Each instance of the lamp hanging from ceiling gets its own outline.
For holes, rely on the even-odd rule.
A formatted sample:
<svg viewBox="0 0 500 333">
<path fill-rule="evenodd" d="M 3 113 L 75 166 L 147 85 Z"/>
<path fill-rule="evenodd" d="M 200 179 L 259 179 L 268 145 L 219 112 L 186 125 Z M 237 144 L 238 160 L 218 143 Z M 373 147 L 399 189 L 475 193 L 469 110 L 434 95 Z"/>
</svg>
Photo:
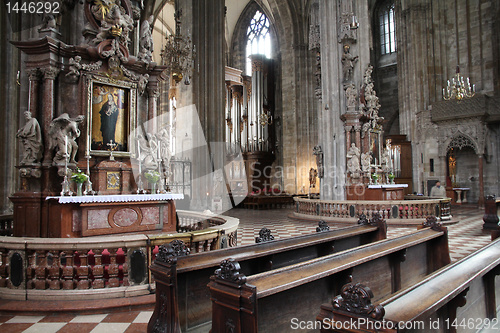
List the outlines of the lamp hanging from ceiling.
<svg viewBox="0 0 500 333">
<path fill-rule="evenodd" d="M 472 88 L 468 77 L 464 78 L 460 73 L 459 67 L 457 64 L 456 73 L 452 79 L 447 81 L 447 87 L 443 89 L 443 96 L 444 100 L 456 99 L 458 103 L 465 98 L 472 98 L 475 94 L 475 84 L 472 84 Z"/>
<path fill-rule="evenodd" d="M 166 44 L 161 52 L 161 56 L 163 63 L 166 67 L 165 72 L 171 77 L 174 84 L 181 82 L 183 78 L 186 85 L 190 84 L 191 77 L 196 51 L 189 36 L 186 37 L 182 36 L 181 29 L 181 22 L 182 10 L 177 10 L 174 16 L 176 22 L 175 35 L 170 35 L 166 37 Z"/>
</svg>

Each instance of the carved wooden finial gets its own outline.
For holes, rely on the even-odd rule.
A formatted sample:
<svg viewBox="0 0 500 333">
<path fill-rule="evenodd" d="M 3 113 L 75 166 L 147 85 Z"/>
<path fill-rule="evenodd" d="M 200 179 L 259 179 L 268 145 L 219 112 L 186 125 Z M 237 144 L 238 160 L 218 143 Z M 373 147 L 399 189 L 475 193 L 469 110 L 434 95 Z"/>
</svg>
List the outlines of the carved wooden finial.
<svg viewBox="0 0 500 333">
<path fill-rule="evenodd" d="M 332 300 L 332 304 L 334 309 L 356 314 L 368 316 L 374 319 L 382 319 L 385 313 L 383 306 L 379 305 L 372 305 L 371 300 L 374 296 L 371 289 L 359 283 L 354 284 L 350 283 L 343 286 L 341 294 Z"/>
<path fill-rule="evenodd" d="M 230 282 L 236 283 L 240 286 L 246 282 L 246 276 L 240 272 L 241 268 L 240 264 L 232 258 L 224 260 L 220 263 L 220 269 L 215 270 L 215 274 L 216 278 L 222 280 Z"/>
<path fill-rule="evenodd" d="M 159 251 L 156 255 L 156 261 L 171 264 L 175 263 L 177 261 L 177 257 L 188 255 L 190 253 L 190 249 L 186 246 L 182 240 L 175 240 L 167 244 L 159 246 Z"/>
<path fill-rule="evenodd" d="M 258 243 L 266 242 L 269 241 L 274 240 L 274 236 L 272 235 L 271 234 L 271 230 L 268 230 L 270 229 L 263 227 L 259 232 L 259 236 L 257 237 L 256 238 L 255 242 Z"/>
<path fill-rule="evenodd" d="M 360 214 L 359 218 L 357 223 L 360 225 L 368 225 L 369 223 L 369 222 L 365 214 Z"/>
<path fill-rule="evenodd" d="M 440 231 L 442 231 L 442 226 L 440 222 L 438 222 L 437 218 L 434 216 L 429 216 L 425 219 L 427 220 L 423 222 L 423 226 L 425 227 L 429 227 L 433 230 Z"/>
<path fill-rule="evenodd" d="M 326 222 L 327 221 L 321 220 L 318 223 L 318 227 L 316 228 L 316 232 L 318 232 L 329 231 L 330 229 Z"/>
</svg>

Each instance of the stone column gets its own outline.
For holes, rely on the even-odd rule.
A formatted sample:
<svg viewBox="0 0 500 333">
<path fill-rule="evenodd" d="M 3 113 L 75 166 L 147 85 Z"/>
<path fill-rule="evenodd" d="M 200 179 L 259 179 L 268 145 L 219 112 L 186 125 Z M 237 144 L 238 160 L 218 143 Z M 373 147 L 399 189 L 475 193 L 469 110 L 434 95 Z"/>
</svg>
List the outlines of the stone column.
<svg viewBox="0 0 500 333">
<path fill-rule="evenodd" d="M 157 85 L 153 85 L 153 86 L 148 85 L 147 89 L 148 93 L 148 126 L 149 125 L 147 130 L 151 133 L 156 133 L 158 129 L 157 126 L 157 122 L 155 121 L 149 121 L 157 117 L 158 115 L 157 102 L 160 95 L 160 90 L 159 90 Z"/>
<path fill-rule="evenodd" d="M 259 119 L 263 112 L 264 76 L 264 55 L 259 54 L 251 55 L 252 67 L 252 88 L 253 92 L 250 99 L 250 103 L 252 115 L 252 120 L 254 124 L 252 131 L 252 138 L 256 138 L 256 147 L 254 147 L 254 151 L 262 151 L 263 149 L 261 142 L 266 139 L 264 135 L 265 126 L 261 126 Z"/>
<path fill-rule="evenodd" d="M 43 87 L 42 104 L 41 125 L 46 146 L 43 160 L 43 164 L 47 165 L 51 165 L 52 152 L 48 148 L 48 142 L 50 142 L 49 132 L 49 128 L 52 121 L 55 117 L 55 113 L 54 108 L 55 105 L 54 100 L 54 82 L 60 70 L 51 66 L 50 66 L 42 69 L 43 77 Z"/>
<path fill-rule="evenodd" d="M 29 110 L 34 118 L 37 118 L 38 112 L 38 92 L 40 77 L 40 72 L 38 68 L 28 70 L 29 84 L 29 103 L 28 101 L 29 106 Z"/>
<path fill-rule="evenodd" d="M 225 185 L 219 186 L 213 186 L 212 170 L 222 170 L 225 158 L 223 149 L 225 130 L 224 99 L 225 89 L 224 85 L 225 79 L 224 52 L 225 45 L 224 36 L 224 20 L 225 4 L 224 0 L 193 0 L 191 6 L 184 4 L 183 11 L 192 11 L 192 33 L 193 43 L 196 48 L 196 56 L 193 80 L 193 94 L 200 121 L 208 144 L 209 157 L 201 156 L 193 159 L 193 174 L 201 178 L 198 186 L 203 187 L 193 191 L 193 198 L 192 202 L 193 208 L 204 208 L 209 206 L 207 193 L 213 194 L 214 188 L 225 189 Z"/>
<path fill-rule="evenodd" d="M 484 158 L 483 155 L 478 155 L 478 159 L 479 179 L 479 192 L 478 205 L 483 208 L 485 199 L 484 194 L 484 188 L 483 169 Z"/>
</svg>

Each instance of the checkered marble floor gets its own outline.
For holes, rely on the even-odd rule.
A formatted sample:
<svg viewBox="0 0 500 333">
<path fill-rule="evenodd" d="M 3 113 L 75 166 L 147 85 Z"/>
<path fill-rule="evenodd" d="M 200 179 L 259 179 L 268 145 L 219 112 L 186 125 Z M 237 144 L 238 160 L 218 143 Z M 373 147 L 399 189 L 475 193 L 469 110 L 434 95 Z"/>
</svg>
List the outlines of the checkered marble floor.
<svg viewBox="0 0 500 333">
<path fill-rule="evenodd" d="M 119 333 L 146 332 L 148 322 L 152 314 L 153 306 L 145 311 L 128 311 L 87 315 L 68 314 L 64 313 L 44 316 L 28 316 L 5 314 L 0 314 L 0 333 L 34 332 L 49 333 L 54 332 L 63 333 L 67 332 L 76 333 Z M 270 210 L 257 210 L 233 209 L 225 214 L 241 219 L 238 231 L 238 245 L 254 243 L 260 229 L 264 227 L 270 229 L 273 236 L 277 239 L 315 232 L 317 223 L 309 221 L 300 221 L 289 218 L 290 209 Z M 458 208 L 452 207 L 453 218 L 459 220 L 459 223 L 448 226 L 450 255 L 453 262 L 481 248 L 490 242 L 490 233 L 482 231 L 482 218 L 484 210 L 471 207 L 462 207 Z M 388 227 L 388 238 L 396 237 L 415 230 L 411 228 Z"/>
</svg>

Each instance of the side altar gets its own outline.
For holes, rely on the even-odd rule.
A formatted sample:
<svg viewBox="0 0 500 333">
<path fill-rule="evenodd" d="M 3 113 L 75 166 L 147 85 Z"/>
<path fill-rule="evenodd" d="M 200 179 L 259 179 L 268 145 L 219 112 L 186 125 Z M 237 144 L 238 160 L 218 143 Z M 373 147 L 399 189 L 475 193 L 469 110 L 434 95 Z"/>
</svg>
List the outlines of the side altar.
<svg viewBox="0 0 500 333">
<path fill-rule="evenodd" d="M 383 130 L 384 118 L 379 116 L 380 103 L 374 88 L 374 82 L 371 76 L 373 67 L 369 64 L 365 71 L 362 84 L 359 93 L 355 84 L 348 80 L 344 84 L 346 99 L 347 111 L 342 115 L 346 136 L 346 200 L 371 200 L 375 201 L 386 200 L 403 200 L 406 193 L 411 190 L 408 183 L 396 184 L 396 180 L 403 182 L 402 165 L 406 166 L 406 161 L 402 161 L 402 144 L 398 140 L 393 143 L 391 139 L 386 139 L 384 145 Z"/>
<path fill-rule="evenodd" d="M 11 42 L 22 52 L 22 82 L 28 81 L 27 87 L 21 91 L 26 94 L 28 108 L 19 111 L 26 119 L 17 134 L 20 144 L 21 157 L 18 167 L 21 185 L 10 198 L 14 205 L 14 237 L 74 237 L 154 230 L 169 232 L 175 231 L 175 201 L 183 196 L 169 193 L 169 183 L 171 156 L 171 125 L 158 109 L 161 84 L 169 77 L 166 66 L 161 66 L 153 61 L 152 17 L 147 17 L 128 0 L 106 2 L 87 0 L 67 9 L 68 13 L 57 19 L 46 17 L 38 35 L 30 39 Z M 71 20 L 76 23 L 74 28 L 81 38 L 69 38 L 59 29 L 58 20 Z"/>
</svg>

